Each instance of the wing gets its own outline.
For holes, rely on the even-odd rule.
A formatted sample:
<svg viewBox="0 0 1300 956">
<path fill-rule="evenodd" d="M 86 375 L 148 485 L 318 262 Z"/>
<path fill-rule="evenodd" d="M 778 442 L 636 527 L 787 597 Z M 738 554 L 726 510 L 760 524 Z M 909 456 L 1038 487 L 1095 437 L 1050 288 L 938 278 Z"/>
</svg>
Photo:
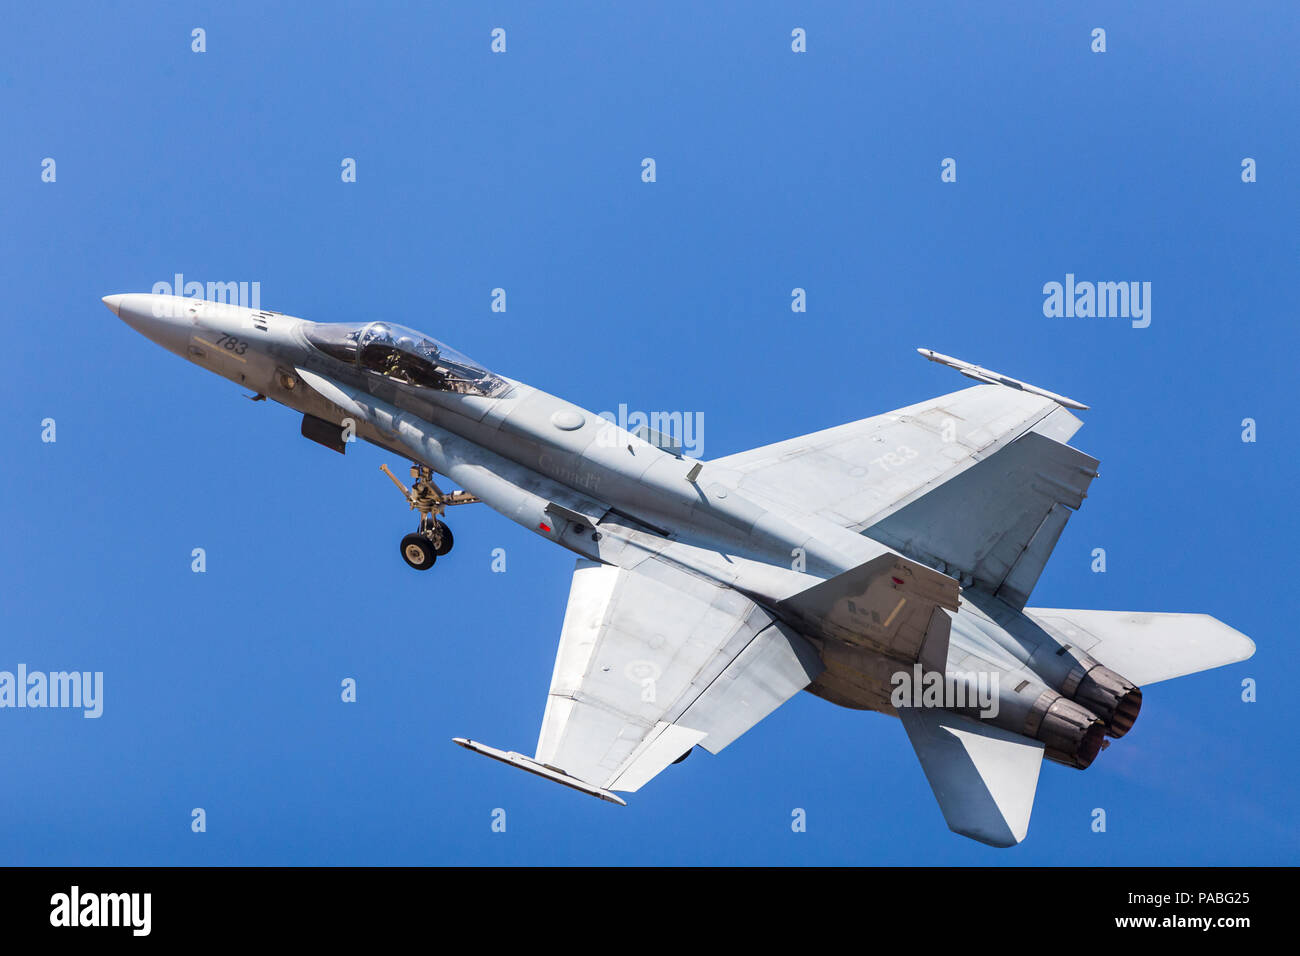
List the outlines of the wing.
<svg viewBox="0 0 1300 956">
<path fill-rule="evenodd" d="M 1017 609 L 1024 606 L 1073 511 L 1080 507 L 1099 465 L 1096 459 L 1031 430 L 867 529 L 866 535 L 916 560 L 937 567 L 967 584 L 976 583 Z"/>
<path fill-rule="evenodd" d="M 733 455 L 707 463 L 711 470 L 731 470 L 734 487 L 780 509 L 792 502 L 802 511 L 815 513 L 855 531 L 863 531 L 1033 429 L 1056 441 L 1066 441 L 1082 423 L 1051 399 L 995 385 L 979 385 L 881 415 Z"/>
<path fill-rule="evenodd" d="M 740 593 L 652 557 L 630 571 L 579 559 L 574 574 L 535 761 L 599 788 L 632 792 L 698 745 L 715 754 L 812 681 L 824 667 L 808 643 Z"/>
<path fill-rule="evenodd" d="M 734 487 L 777 510 L 799 508 L 864 534 L 913 559 L 960 580 L 964 585 L 979 584 L 1018 609 L 1026 602 L 1072 511 L 1081 505 L 1098 461 L 1064 444 L 1082 423 L 1050 398 L 992 384 L 966 389 L 893 412 L 711 462 L 711 467 L 732 470 Z"/>
</svg>

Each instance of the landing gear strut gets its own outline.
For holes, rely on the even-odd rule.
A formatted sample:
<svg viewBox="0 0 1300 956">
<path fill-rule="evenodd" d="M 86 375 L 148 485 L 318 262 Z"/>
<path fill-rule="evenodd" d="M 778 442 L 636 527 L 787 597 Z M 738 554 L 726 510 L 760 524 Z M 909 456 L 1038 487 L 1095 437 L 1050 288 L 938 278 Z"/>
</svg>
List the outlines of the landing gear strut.
<svg viewBox="0 0 1300 956">
<path fill-rule="evenodd" d="M 425 570 L 433 566 L 437 558 L 446 554 L 452 549 L 454 538 L 450 529 L 440 518 L 447 506 L 479 502 L 478 498 L 464 491 L 457 491 L 445 495 L 433 481 L 431 468 L 413 463 L 409 472 L 415 481 L 409 489 L 383 464 L 380 468 L 400 490 L 411 508 L 420 512 L 419 526 L 416 532 L 406 535 L 401 542 L 401 555 L 408 565 L 417 570 Z"/>
</svg>

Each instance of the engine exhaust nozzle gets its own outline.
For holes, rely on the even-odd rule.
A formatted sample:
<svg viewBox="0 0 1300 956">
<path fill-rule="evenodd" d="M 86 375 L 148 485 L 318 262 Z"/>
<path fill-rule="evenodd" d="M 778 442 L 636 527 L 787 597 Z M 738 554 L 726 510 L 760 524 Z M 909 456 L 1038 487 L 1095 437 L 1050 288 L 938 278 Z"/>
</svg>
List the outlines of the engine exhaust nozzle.
<svg viewBox="0 0 1300 956">
<path fill-rule="evenodd" d="M 1086 769 L 1099 753 L 1105 738 L 1105 725 L 1098 716 L 1075 702 L 1063 697 L 1057 696 L 1044 713 L 1036 734 L 1037 739 L 1045 744 L 1044 756 L 1056 762 L 1080 769 Z"/>
<path fill-rule="evenodd" d="M 1089 670 L 1080 682 L 1072 699 L 1099 716 L 1105 725 L 1105 734 L 1115 738 L 1121 737 L 1129 731 L 1135 722 L 1141 707 L 1142 690 L 1120 675 L 1102 665 L 1098 664 Z"/>
</svg>

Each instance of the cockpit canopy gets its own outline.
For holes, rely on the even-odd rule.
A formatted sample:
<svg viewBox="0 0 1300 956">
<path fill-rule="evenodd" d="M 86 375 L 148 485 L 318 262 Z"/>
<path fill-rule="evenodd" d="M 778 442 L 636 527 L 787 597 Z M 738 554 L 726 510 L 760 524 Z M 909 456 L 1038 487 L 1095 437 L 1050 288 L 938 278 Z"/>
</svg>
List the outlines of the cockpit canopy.
<svg viewBox="0 0 1300 956">
<path fill-rule="evenodd" d="M 311 323 L 304 333 L 313 347 L 334 358 L 409 385 L 457 393 L 493 397 L 505 390 L 507 383 L 459 352 L 414 330 L 389 322 L 372 322 L 364 325 Z"/>
</svg>

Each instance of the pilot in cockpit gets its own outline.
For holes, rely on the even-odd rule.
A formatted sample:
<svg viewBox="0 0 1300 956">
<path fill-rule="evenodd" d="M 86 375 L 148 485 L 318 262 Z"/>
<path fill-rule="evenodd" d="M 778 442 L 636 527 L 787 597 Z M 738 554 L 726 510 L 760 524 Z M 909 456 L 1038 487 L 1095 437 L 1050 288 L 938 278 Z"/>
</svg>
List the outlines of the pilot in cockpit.
<svg viewBox="0 0 1300 956">
<path fill-rule="evenodd" d="M 382 372 L 385 376 L 409 383 L 411 378 L 402 365 L 402 354 L 396 350 L 392 350 L 387 355 L 384 361 Z"/>
</svg>

